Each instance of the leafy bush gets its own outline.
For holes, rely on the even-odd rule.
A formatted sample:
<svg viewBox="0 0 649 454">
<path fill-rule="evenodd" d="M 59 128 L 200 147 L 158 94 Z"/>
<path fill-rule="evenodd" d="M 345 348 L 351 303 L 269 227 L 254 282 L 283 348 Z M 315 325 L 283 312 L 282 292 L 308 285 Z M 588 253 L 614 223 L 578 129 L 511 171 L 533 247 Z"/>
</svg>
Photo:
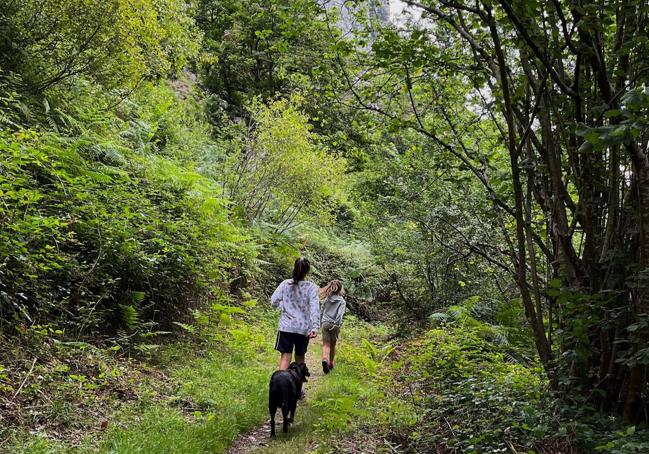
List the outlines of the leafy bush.
<svg viewBox="0 0 649 454">
<path fill-rule="evenodd" d="M 540 367 L 512 362 L 510 358 L 497 347 L 480 337 L 475 330 L 465 327 L 455 329 L 432 329 L 420 340 L 411 344 L 406 352 L 401 352 L 403 364 L 406 368 L 399 381 L 414 381 L 413 388 L 419 390 L 414 396 L 423 408 L 424 414 L 416 431 L 410 435 L 413 445 L 417 450 L 429 445 L 439 445 L 458 452 L 505 452 L 513 446 L 517 449 L 539 449 L 547 445 L 560 445 L 573 428 L 558 417 L 558 408 L 547 388 Z"/>
<path fill-rule="evenodd" d="M 136 311 L 139 320 L 169 321 L 188 314 L 189 308 L 205 298 L 214 286 L 226 284 L 235 269 L 243 266 L 255 255 L 245 236 L 229 221 L 225 202 L 218 196 L 219 188 L 212 182 L 163 158 L 139 158 L 124 147 L 119 159 L 107 159 L 109 148 L 84 140 L 71 140 L 52 135 L 23 131 L 14 135 L 3 133 L 0 138 L 3 159 L 0 169 L 0 188 L 4 201 L 0 208 L 1 234 L 0 257 L 0 288 L 3 298 L 0 304 L 2 319 L 20 321 L 60 319 L 73 335 L 81 335 L 94 330 L 110 331 L 120 327 L 134 327 Z"/>
<path fill-rule="evenodd" d="M 327 223 L 331 215 L 331 208 L 341 196 L 344 185 L 343 173 L 345 162 L 330 155 L 319 142 L 317 135 L 311 132 L 307 117 L 300 110 L 298 97 L 290 100 L 279 100 L 268 106 L 258 105 L 253 107 L 254 124 L 250 136 L 245 138 L 244 143 L 230 155 L 224 184 L 228 198 L 232 200 L 246 219 L 259 222 L 263 221 L 273 224 L 275 232 L 281 233 L 308 220 L 314 223 Z"/>
<path fill-rule="evenodd" d="M 20 2 L 0 1 L 4 13 L 3 36 L 0 42 L 0 60 L 3 68 L 21 75 L 25 86 L 31 92 L 41 92 L 76 76 L 86 77 L 109 88 L 132 87 L 144 78 L 167 76 L 178 72 L 197 52 L 200 35 L 194 25 L 186 3 L 167 0 L 110 1 L 92 0 L 28 0 Z"/>
<path fill-rule="evenodd" d="M 550 389 L 539 364 L 535 362 L 523 362 L 512 349 L 515 345 L 495 342 L 490 334 L 493 327 L 470 316 L 475 300 L 434 317 L 446 328 L 433 328 L 418 338 L 408 341 L 405 348 L 397 348 L 392 366 L 395 371 L 393 386 L 419 407 L 420 418 L 416 426 L 408 429 L 407 443 L 414 452 L 429 452 L 432 445 L 447 452 L 507 452 L 514 450 L 521 452 L 596 452 L 629 453 L 646 451 L 648 434 L 645 428 L 625 425 L 621 419 L 605 415 L 585 402 L 569 405 L 561 401 Z"/>
<path fill-rule="evenodd" d="M 513 357 L 527 357 L 534 356 L 534 349 L 521 307 L 516 301 L 512 302 L 485 299 L 475 295 L 457 305 L 453 305 L 444 311 L 434 313 L 428 318 L 434 326 L 454 326 L 469 329 L 481 338 L 501 348 Z"/>
</svg>

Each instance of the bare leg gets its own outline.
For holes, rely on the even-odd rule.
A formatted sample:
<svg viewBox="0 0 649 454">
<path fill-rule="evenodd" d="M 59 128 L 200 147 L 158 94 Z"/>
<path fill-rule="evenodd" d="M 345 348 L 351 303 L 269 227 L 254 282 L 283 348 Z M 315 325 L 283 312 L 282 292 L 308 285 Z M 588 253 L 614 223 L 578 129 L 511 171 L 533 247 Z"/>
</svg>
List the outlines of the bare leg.
<svg viewBox="0 0 649 454">
<path fill-rule="evenodd" d="M 332 342 L 331 340 L 331 345 L 329 355 L 329 363 L 332 367 L 334 363 L 334 358 L 336 350 L 336 342 L 334 339 Z M 324 347 L 323 350 L 324 352 Z"/>
<path fill-rule="evenodd" d="M 287 370 L 289 366 L 291 360 L 292 354 L 290 353 L 281 353 L 281 356 L 279 366 L 279 370 Z"/>
<path fill-rule="evenodd" d="M 324 360 L 328 360 L 330 353 L 330 349 L 331 345 L 329 341 L 323 341 L 322 350 L 322 359 Z"/>
</svg>

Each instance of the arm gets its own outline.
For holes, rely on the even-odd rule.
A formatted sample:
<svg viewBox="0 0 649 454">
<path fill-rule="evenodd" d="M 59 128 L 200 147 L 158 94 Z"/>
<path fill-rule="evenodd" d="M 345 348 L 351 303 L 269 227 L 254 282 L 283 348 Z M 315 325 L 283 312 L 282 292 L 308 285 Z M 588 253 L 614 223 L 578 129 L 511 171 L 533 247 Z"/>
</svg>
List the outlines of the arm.
<svg viewBox="0 0 649 454">
<path fill-rule="evenodd" d="M 344 299 L 341 304 L 339 309 L 339 313 L 337 314 L 338 322 L 338 326 L 342 326 L 344 314 L 346 310 L 346 303 Z"/>
<path fill-rule="evenodd" d="M 282 297 L 284 282 L 282 282 L 276 289 L 272 295 L 271 298 L 271 303 L 272 307 L 278 308 L 282 302 Z"/>
<path fill-rule="evenodd" d="M 309 300 L 310 312 L 310 318 L 311 326 L 310 331 L 315 333 L 319 329 L 320 323 L 320 306 L 317 287 L 313 285 L 310 290 Z"/>
</svg>

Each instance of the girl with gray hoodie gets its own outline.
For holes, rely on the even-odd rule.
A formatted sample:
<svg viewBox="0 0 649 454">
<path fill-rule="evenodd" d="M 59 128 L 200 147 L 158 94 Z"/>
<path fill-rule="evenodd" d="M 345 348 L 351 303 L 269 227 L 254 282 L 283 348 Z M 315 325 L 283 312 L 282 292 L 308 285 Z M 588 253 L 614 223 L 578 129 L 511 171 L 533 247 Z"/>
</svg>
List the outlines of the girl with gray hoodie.
<svg viewBox="0 0 649 454">
<path fill-rule="evenodd" d="M 324 300 L 321 311 L 321 323 L 323 343 L 322 352 L 322 367 L 325 374 L 334 368 L 334 360 L 336 349 L 336 345 L 342 324 L 346 306 L 346 302 L 343 296 L 345 293 L 342 284 L 339 280 L 333 280 L 320 290 L 320 295 Z"/>
</svg>

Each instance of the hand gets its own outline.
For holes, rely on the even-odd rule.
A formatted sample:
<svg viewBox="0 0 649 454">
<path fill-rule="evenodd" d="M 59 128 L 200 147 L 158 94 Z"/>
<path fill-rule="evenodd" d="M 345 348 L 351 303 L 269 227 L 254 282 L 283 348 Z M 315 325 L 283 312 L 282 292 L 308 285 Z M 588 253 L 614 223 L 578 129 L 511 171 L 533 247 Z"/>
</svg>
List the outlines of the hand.
<svg viewBox="0 0 649 454">
<path fill-rule="evenodd" d="M 311 331 L 308 335 L 308 338 L 312 339 L 313 338 L 317 337 L 317 331 L 313 330 L 315 331 Z"/>
</svg>

